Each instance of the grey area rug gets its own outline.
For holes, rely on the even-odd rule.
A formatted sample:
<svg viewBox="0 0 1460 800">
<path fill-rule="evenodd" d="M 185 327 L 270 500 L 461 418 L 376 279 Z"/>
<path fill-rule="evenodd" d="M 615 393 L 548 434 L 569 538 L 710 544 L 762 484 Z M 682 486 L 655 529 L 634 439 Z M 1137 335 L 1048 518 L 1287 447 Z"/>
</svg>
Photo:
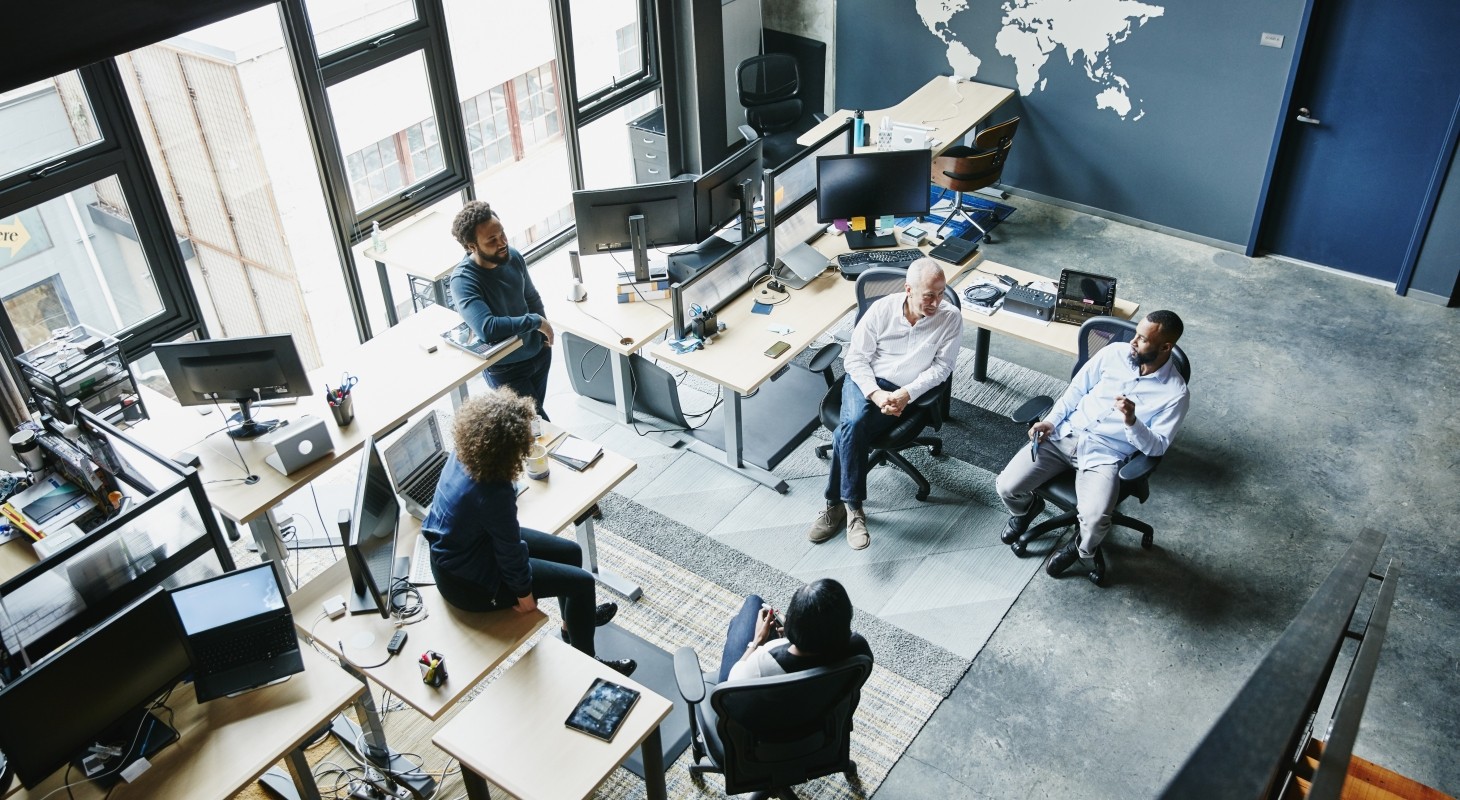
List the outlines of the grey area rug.
<svg viewBox="0 0 1460 800">
<path fill-rule="evenodd" d="M 600 503 L 604 515 L 603 526 L 616 534 L 676 564 L 692 566 L 693 573 L 740 595 L 758 594 L 769 597 L 789 597 L 804 582 L 618 494 L 612 493 Z M 916 684 L 944 696 L 951 692 L 971 662 L 885 621 L 857 609 L 852 626 L 868 640 L 877 656 L 877 662 Z"/>
</svg>

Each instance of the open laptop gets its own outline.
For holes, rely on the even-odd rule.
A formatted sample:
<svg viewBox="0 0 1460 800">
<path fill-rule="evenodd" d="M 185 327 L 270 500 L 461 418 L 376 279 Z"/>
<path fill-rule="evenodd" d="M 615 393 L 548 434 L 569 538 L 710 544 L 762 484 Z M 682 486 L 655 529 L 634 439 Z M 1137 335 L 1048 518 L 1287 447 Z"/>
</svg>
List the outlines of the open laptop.
<svg viewBox="0 0 1460 800">
<path fill-rule="evenodd" d="M 305 669 L 292 616 L 272 563 L 266 563 L 229 572 L 170 592 L 184 637 L 184 645 L 192 664 L 197 701 L 204 702 L 224 696 L 230 696 L 278 682 Z"/>
<path fill-rule="evenodd" d="M 408 513 L 420 520 L 425 519 L 435 493 L 436 486 L 449 455 L 438 414 L 432 410 L 415 422 L 385 450 L 384 457 L 391 479 Z"/>
</svg>

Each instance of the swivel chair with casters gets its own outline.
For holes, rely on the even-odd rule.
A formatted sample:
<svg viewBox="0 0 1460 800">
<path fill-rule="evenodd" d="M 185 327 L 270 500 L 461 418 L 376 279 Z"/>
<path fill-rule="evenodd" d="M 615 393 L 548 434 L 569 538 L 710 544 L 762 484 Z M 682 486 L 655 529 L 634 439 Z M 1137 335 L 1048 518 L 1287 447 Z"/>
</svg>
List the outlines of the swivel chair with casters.
<svg viewBox="0 0 1460 800">
<path fill-rule="evenodd" d="M 801 87 L 797 62 L 793 56 L 781 52 L 750 57 L 741 62 L 736 70 L 738 98 L 745 111 L 747 123 L 738 128 L 747 141 L 763 139 L 763 161 L 766 168 L 778 166 L 802 149 L 796 138 L 826 118 L 824 114 L 810 112 L 800 96 Z"/>
<path fill-rule="evenodd" d="M 1149 550 L 1153 545 L 1154 529 L 1149 524 L 1119 512 L 1120 503 L 1133 495 L 1143 504 L 1150 496 L 1149 478 L 1163 458 L 1138 453 L 1119 470 L 1119 486 L 1115 510 L 1112 514 L 1112 526 L 1126 527 L 1142 533 L 1141 547 Z M 1031 527 L 1009 545 L 1016 555 L 1025 556 L 1028 543 L 1049 532 L 1077 523 L 1077 502 L 1074 470 L 1066 470 L 1035 489 L 1035 494 L 1061 510 L 1061 514 Z M 1080 327 L 1077 360 L 1071 377 L 1101 348 L 1115 343 L 1128 343 L 1134 338 L 1137 327 L 1135 322 L 1108 316 L 1090 318 Z M 1042 396 L 1031 399 L 1014 412 L 1010 419 L 1032 426 L 1055 404 L 1052 398 Z M 1184 381 L 1190 381 L 1190 361 L 1180 346 L 1173 346 L 1171 358 Z M 1097 551 L 1096 567 L 1087 574 L 1093 583 L 1104 585 L 1104 557 Z"/>
<path fill-rule="evenodd" d="M 758 797 L 796 798 L 792 786 L 839 772 L 855 785 L 857 765 L 850 759 L 850 736 L 861 689 L 872 670 L 872 659 L 864 655 L 851 656 L 834 664 L 779 676 L 712 684 L 701 672 L 696 652 L 687 646 L 675 653 L 674 666 L 679 691 L 688 705 L 693 761 L 690 770 L 693 779 L 706 772 L 723 773 L 727 795 L 756 792 Z"/>
<path fill-rule="evenodd" d="M 949 190 L 954 192 L 953 208 L 935 233 L 935 237 L 956 218 L 962 218 L 981 234 L 985 242 L 991 242 L 991 236 L 964 207 L 964 194 L 999 183 L 1020 119 L 1018 117 L 988 128 L 975 135 L 974 147 L 960 146 L 950 147 L 934 159 L 931 177 L 933 183 L 945 189 L 936 202 L 941 202 Z"/>
<path fill-rule="evenodd" d="M 916 499 L 927 500 L 932 488 L 924 476 L 900 452 L 915 446 L 927 446 L 934 457 L 942 453 L 942 441 L 939 437 L 922 434 L 925 429 L 940 430 L 951 409 L 953 377 L 951 373 L 945 381 L 909 405 L 893 428 L 870 442 L 869 470 L 883 463 L 891 463 L 911 478 L 917 485 Z M 856 318 L 858 322 L 872 302 L 902 290 L 906 283 L 906 271 L 898 268 L 873 267 L 866 270 L 859 276 L 856 286 L 858 304 Z M 826 430 L 835 431 L 840 422 L 843 375 L 832 383 L 822 401 L 819 415 Z M 944 294 L 955 307 L 961 307 L 957 292 L 948 286 Z M 833 444 L 817 446 L 815 453 L 821 458 L 829 458 Z"/>
</svg>

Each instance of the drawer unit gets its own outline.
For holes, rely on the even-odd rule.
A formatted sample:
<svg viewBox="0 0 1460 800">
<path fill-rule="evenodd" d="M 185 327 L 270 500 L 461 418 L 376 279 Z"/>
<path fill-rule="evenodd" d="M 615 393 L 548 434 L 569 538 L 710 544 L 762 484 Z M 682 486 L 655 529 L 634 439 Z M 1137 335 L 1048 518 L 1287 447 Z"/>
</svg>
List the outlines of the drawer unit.
<svg viewBox="0 0 1460 800">
<path fill-rule="evenodd" d="M 668 147 L 662 105 L 628 123 L 631 154 L 634 165 L 636 182 L 643 183 L 666 181 L 671 178 L 668 161 Z"/>
</svg>

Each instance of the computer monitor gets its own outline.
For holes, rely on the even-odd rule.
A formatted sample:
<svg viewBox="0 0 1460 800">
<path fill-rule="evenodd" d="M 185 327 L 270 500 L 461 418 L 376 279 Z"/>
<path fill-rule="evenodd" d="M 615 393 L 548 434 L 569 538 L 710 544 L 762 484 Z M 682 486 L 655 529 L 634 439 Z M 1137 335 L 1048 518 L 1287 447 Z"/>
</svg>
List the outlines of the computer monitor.
<svg viewBox="0 0 1460 800">
<path fill-rule="evenodd" d="M 308 378 L 291 334 L 270 335 L 156 344 L 153 349 L 182 406 L 210 405 L 223 401 L 237 402 L 240 411 L 230 419 L 239 424 L 228 432 L 231 437 L 243 439 L 257 437 L 280 425 L 277 420 L 261 421 L 253 418 L 251 404 L 256 401 L 304 397 L 312 393 Z"/>
<path fill-rule="evenodd" d="M 696 237 L 700 244 L 692 249 L 672 254 L 668 260 L 671 279 L 681 282 L 722 258 L 734 248 L 736 243 L 714 234 L 720 228 L 738 217 L 742 241 L 755 233 L 754 206 L 762 191 L 762 141 L 757 139 L 738 150 L 695 180 Z"/>
<path fill-rule="evenodd" d="M 931 150 L 915 150 L 859 153 L 835 156 L 822 156 L 817 159 L 818 222 L 827 223 L 859 217 L 865 218 L 865 231 L 847 230 L 846 241 L 850 250 L 896 246 L 895 234 L 875 235 L 875 220 L 882 215 L 907 216 L 925 216 L 930 209 Z"/>
<path fill-rule="evenodd" d="M 106 759 L 99 774 L 90 776 L 106 785 L 118 781 L 121 769 L 139 757 L 147 757 L 177 739 L 177 732 L 148 711 L 148 706 L 187 674 L 191 666 L 178 629 L 173 604 L 167 593 L 158 588 L 31 667 L 0 692 L 0 749 L 24 787 L 33 788 L 75 759 L 79 768 L 72 775 L 89 776 L 79 762 L 93 744 L 119 747 L 123 755 Z"/>
<path fill-rule="evenodd" d="M 695 210 L 695 183 L 688 179 L 615 188 L 575 191 L 573 199 L 579 249 L 584 254 L 632 250 L 634 280 L 639 281 L 651 280 L 648 248 L 698 243 Z"/>
<path fill-rule="evenodd" d="M 342 520 L 342 531 L 345 535 L 345 555 L 352 582 L 352 592 L 347 604 L 351 613 L 376 613 L 389 618 L 392 609 L 391 593 L 397 579 L 402 579 L 409 574 L 409 555 L 399 559 L 395 557 L 400 508 L 399 501 L 373 437 L 366 437 L 353 506 L 350 511 L 347 531 Z"/>
</svg>

